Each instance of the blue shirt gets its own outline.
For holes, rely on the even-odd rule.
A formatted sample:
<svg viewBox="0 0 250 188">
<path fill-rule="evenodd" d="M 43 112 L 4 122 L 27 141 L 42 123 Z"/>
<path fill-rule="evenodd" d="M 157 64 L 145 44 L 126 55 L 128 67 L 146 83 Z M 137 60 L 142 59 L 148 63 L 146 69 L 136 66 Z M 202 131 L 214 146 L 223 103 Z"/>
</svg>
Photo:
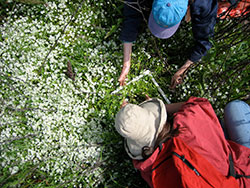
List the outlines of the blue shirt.
<svg viewBox="0 0 250 188">
<path fill-rule="evenodd" d="M 216 23 L 217 10 L 218 6 L 217 4 L 217 0 L 194 0 L 194 2 L 190 4 L 191 17 L 192 25 L 193 36 L 195 41 L 195 45 L 189 57 L 192 62 L 196 62 L 200 60 L 213 45 L 209 42 L 209 37 L 213 37 L 214 31 L 214 27 Z M 131 3 L 131 6 L 124 4 L 124 11 L 123 9 L 124 19 L 122 29 L 120 36 L 120 40 L 128 42 L 133 42 L 137 39 L 138 31 L 140 26 L 143 21 L 143 17 L 141 13 L 137 10 L 131 7 L 140 8 L 134 3 L 138 0 L 126 0 L 126 2 Z M 146 10 L 143 12 L 147 19 L 148 18 L 152 5 L 152 1 L 146 0 L 140 0 L 140 5 L 143 10 Z"/>
</svg>

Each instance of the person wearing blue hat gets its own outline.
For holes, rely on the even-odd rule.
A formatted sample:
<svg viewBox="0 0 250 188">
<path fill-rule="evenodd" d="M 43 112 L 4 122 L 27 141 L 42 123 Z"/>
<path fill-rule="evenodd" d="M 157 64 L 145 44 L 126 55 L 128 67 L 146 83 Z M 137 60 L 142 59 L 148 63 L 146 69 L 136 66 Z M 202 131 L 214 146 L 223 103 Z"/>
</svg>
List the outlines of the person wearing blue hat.
<svg viewBox="0 0 250 188">
<path fill-rule="evenodd" d="M 171 82 L 171 88 L 175 88 L 177 85 L 182 83 L 182 75 L 192 64 L 200 60 L 212 46 L 208 39 L 213 36 L 217 13 L 217 0 L 156 0 L 152 1 L 138 0 L 126 0 L 124 6 L 123 15 L 124 13 L 124 19 L 120 38 L 123 42 L 123 68 L 119 78 L 120 85 L 124 85 L 126 77 L 129 72 L 131 63 L 132 43 L 136 40 L 140 25 L 146 17 L 147 13 L 150 13 L 148 19 L 148 28 L 155 37 L 163 39 L 170 38 L 177 30 L 184 17 L 190 18 L 191 16 L 193 36 L 195 41 L 195 45 L 185 64 L 173 75 Z"/>
</svg>

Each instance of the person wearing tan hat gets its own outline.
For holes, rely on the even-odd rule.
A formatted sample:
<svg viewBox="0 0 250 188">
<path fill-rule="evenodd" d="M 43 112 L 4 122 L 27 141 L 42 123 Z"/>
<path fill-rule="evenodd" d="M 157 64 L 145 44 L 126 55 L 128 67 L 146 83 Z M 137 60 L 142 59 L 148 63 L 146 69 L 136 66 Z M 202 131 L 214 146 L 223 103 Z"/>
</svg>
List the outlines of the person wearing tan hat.
<svg viewBox="0 0 250 188">
<path fill-rule="evenodd" d="M 234 131 L 233 135 L 244 136 L 243 140 L 248 140 L 245 144 L 240 142 L 231 135 L 227 139 L 224 135 L 225 133 L 221 126 L 219 121 L 211 105 L 208 100 L 203 98 L 191 97 L 185 102 L 169 104 L 165 105 L 162 100 L 155 98 L 151 98 L 147 97 L 147 100 L 137 105 L 123 102 L 120 111 L 116 114 L 115 121 L 115 128 L 120 135 L 124 138 L 124 146 L 127 153 L 132 160 L 134 167 L 140 171 L 143 178 L 152 188 L 152 167 L 160 151 L 158 146 L 170 138 L 177 137 L 203 157 L 224 176 L 228 176 L 228 171 L 230 164 L 234 164 L 236 174 L 243 178 L 236 179 L 240 188 L 250 187 L 250 173 L 250 146 L 246 144 L 250 143 L 249 136 L 249 122 L 250 107 L 246 103 L 235 101 L 225 108 L 225 119 L 231 122 L 225 121 L 226 130 L 230 133 L 230 129 Z M 173 124 L 167 122 L 168 117 L 174 115 Z M 231 161 L 227 159 L 230 153 L 232 157 Z M 232 121 L 236 124 L 231 125 Z M 244 135 L 242 133 L 244 130 Z"/>
<path fill-rule="evenodd" d="M 115 123 L 115 127 L 119 134 L 125 138 L 125 143 L 124 147 L 129 156 L 133 159 L 141 160 L 146 158 L 148 150 L 153 150 L 154 146 L 158 146 L 157 139 L 159 135 L 163 135 L 166 137 L 171 137 L 177 135 L 179 129 L 173 129 L 171 125 L 167 121 L 167 116 L 172 114 L 176 112 L 184 103 L 183 102 L 170 104 L 164 104 L 162 100 L 155 98 L 150 99 L 147 95 L 147 100 L 138 105 L 128 103 L 124 102 L 121 109 L 116 116 Z M 168 108 L 168 113 L 166 109 L 166 108 Z"/>
</svg>

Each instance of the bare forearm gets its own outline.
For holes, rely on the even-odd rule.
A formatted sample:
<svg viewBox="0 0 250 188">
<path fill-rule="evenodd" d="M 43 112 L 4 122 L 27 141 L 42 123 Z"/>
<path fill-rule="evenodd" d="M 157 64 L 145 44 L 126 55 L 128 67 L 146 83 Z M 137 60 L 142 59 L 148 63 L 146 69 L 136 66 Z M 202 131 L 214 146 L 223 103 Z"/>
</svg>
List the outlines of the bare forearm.
<svg viewBox="0 0 250 188">
<path fill-rule="evenodd" d="M 187 69 L 194 63 L 190 60 L 187 60 L 183 66 L 178 70 L 180 70 L 182 74 L 187 70 L 185 69 Z"/>
<path fill-rule="evenodd" d="M 177 103 L 167 104 L 165 105 L 167 110 L 168 115 L 172 115 L 176 112 L 178 112 L 181 107 L 185 102 L 181 102 Z"/>
<path fill-rule="evenodd" d="M 183 77 L 185 73 L 186 69 L 187 71 L 188 69 L 193 63 L 191 60 L 187 60 L 183 66 L 175 73 L 171 80 L 171 84 L 170 88 L 174 89 L 177 85 L 182 83 L 183 81 Z"/>
<path fill-rule="evenodd" d="M 124 43 L 123 46 L 123 66 L 121 74 L 118 80 L 119 81 L 121 86 L 124 85 L 125 85 L 125 80 L 127 75 L 128 75 L 130 68 L 131 62 L 130 64 L 131 60 L 132 47 L 132 43 Z"/>
<path fill-rule="evenodd" d="M 130 62 L 131 60 L 132 47 L 132 43 L 124 43 L 123 46 L 123 55 L 124 55 L 123 59 L 123 63 Z"/>
</svg>

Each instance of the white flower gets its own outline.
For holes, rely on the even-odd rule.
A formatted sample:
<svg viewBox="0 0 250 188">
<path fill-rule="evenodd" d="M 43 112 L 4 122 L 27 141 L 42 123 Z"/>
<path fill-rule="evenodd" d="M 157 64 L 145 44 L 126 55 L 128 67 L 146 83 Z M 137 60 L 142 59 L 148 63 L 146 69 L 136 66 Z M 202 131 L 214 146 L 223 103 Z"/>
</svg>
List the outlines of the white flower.
<svg viewBox="0 0 250 188">
<path fill-rule="evenodd" d="M 14 166 L 14 167 L 9 169 L 11 174 L 12 175 L 18 172 L 19 170 L 20 169 L 16 166 Z"/>
<path fill-rule="evenodd" d="M 73 57 L 82 42 L 88 39 L 88 45 L 99 42 L 86 36 L 90 33 L 96 35 L 98 34 L 92 24 L 96 14 L 92 11 L 77 15 L 75 23 L 67 27 L 64 34 L 59 38 L 60 32 L 70 18 L 71 12 L 67 6 L 67 1 L 62 0 L 57 3 L 53 2 L 48 2 L 48 7 L 39 8 L 22 5 L 24 9 L 30 7 L 30 17 L 8 17 L 7 22 L 1 26 L 3 41 L 0 42 L 0 51 L 3 61 L 0 61 L 0 67 L 4 67 L 4 72 L 8 72 L 13 78 L 13 90 L 4 81 L 1 85 L 8 96 L 5 103 L 19 109 L 31 108 L 25 111 L 21 117 L 12 113 L 4 113 L 1 119 L 6 125 L 1 129 L 0 138 L 0 142 L 12 139 L 18 136 L 22 136 L 35 135 L 23 140 L 25 149 L 20 149 L 17 145 L 13 144 L 4 150 L 1 148 L 3 159 L 1 165 L 5 167 L 11 164 L 19 163 L 22 165 L 30 161 L 38 165 L 40 160 L 46 163 L 38 168 L 55 178 L 55 181 L 62 182 L 67 180 L 61 175 L 70 170 L 74 173 L 78 163 L 95 164 L 99 159 L 102 147 L 96 144 L 102 142 L 102 135 L 104 132 L 100 124 L 101 119 L 105 122 L 105 110 L 99 110 L 93 107 L 97 102 L 102 101 L 106 94 L 106 88 L 112 88 L 115 78 L 106 77 L 109 75 L 115 75 L 118 71 L 111 61 L 107 62 L 104 60 L 110 56 L 108 49 L 118 50 L 118 45 L 112 41 L 103 43 L 94 48 L 90 47 L 82 48 L 87 60 L 81 60 Z M 65 75 L 65 71 L 69 57 L 72 53 L 72 63 L 79 65 L 73 68 L 76 73 L 75 83 Z M 42 14 L 44 19 L 38 19 L 33 15 L 37 10 Z M 21 170 L 17 166 L 10 168 L 10 173 L 13 174 Z M 85 29 L 87 33 L 82 38 L 83 41 L 78 40 L 79 32 L 82 36 Z M 58 38 L 58 45 L 50 52 L 51 48 Z M 44 69 L 42 73 L 37 73 L 42 65 Z M 9 152 L 17 154 L 14 157 L 6 154 Z M 99 176 L 98 168 L 92 175 Z M 105 15 L 102 11 L 100 15 Z M 45 59 L 49 52 L 49 56 Z"/>
</svg>

